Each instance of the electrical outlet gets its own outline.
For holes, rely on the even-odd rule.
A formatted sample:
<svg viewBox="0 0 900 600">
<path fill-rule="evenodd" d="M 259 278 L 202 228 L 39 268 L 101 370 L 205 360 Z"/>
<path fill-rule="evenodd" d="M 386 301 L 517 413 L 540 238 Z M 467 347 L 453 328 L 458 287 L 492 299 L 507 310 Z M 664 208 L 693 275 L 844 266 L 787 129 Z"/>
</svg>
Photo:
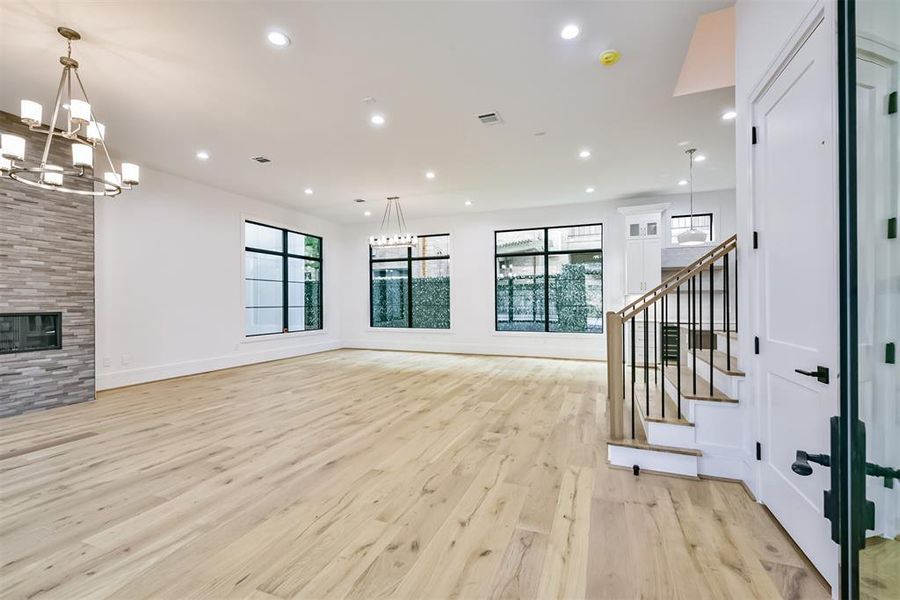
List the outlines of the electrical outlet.
<svg viewBox="0 0 900 600">
<path fill-rule="evenodd" d="M 121 357 L 121 364 L 123 365 L 127 365 L 129 364 L 131 359 L 129 354 L 123 354 Z"/>
<path fill-rule="evenodd" d="M 103 366 L 106 367 L 111 367 L 112 360 L 111 357 L 107 356 L 103 358 Z"/>
</svg>

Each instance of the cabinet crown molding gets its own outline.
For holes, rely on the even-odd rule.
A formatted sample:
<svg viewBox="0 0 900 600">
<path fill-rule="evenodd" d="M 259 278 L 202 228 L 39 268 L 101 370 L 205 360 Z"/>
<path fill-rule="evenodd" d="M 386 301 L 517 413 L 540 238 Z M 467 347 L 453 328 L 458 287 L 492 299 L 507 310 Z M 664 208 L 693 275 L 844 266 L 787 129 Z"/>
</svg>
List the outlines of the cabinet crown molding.
<svg viewBox="0 0 900 600">
<path fill-rule="evenodd" d="M 655 204 L 650 204 L 618 207 L 618 213 L 625 215 L 633 215 L 653 213 L 661 213 L 668 209 L 671 203 L 659 203 Z"/>
</svg>

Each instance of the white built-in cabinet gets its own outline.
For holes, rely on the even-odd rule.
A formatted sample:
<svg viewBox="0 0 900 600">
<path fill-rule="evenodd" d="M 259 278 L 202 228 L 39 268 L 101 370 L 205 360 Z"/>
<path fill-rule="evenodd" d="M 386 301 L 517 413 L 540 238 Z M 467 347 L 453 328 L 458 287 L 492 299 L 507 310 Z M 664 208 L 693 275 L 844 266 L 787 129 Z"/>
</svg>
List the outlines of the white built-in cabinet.
<svg viewBox="0 0 900 600">
<path fill-rule="evenodd" d="M 639 295 L 645 293 L 661 283 L 662 233 L 662 210 L 644 213 L 632 214 L 626 214 L 625 291 L 626 295 Z"/>
</svg>

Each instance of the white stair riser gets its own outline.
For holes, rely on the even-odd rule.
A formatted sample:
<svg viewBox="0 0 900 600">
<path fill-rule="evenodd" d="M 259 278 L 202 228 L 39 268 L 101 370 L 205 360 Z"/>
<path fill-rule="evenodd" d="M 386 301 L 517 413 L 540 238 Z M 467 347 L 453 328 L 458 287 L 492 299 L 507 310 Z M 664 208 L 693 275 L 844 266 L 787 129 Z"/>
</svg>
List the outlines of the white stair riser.
<svg viewBox="0 0 900 600">
<path fill-rule="evenodd" d="M 721 391 L 731 398 L 737 399 L 738 395 L 738 382 L 745 378 L 736 376 L 729 375 L 715 368 L 713 375 L 713 386 Z M 710 367 L 708 361 L 702 359 L 698 352 L 697 361 L 697 370 L 698 374 L 708 381 Z M 704 383 L 702 387 L 698 378 L 698 391 L 702 389 L 708 392 L 708 385 Z M 737 365 L 733 362 L 732 367 Z"/>
<path fill-rule="evenodd" d="M 725 353 L 726 347 L 726 336 L 723 334 L 717 334 L 717 349 Z M 731 350 L 732 356 L 737 356 L 738 350 L 738 339 L 732 337 L 731 342 Z"/>
<path fill-rule="evenodd" d="M 611 464 L 622 467 L 631 468 L 636 465 L 645 470 L 683 475 L 691 477 L 696 477 L 698 473 L 698 456 L 649 450 L 619 446 L 608 445 L 608 459 Z"/>
<path fill-rule="evenodd" d="M 695 449 L 697 446 L 695 438 L 695 427 L 687 425 L 681 425 L 670 423 L 653 422 L 645 422 L 645 430 L 647 434 L 647 439 L 649 443 L 656 445 Z"/>
</svg>

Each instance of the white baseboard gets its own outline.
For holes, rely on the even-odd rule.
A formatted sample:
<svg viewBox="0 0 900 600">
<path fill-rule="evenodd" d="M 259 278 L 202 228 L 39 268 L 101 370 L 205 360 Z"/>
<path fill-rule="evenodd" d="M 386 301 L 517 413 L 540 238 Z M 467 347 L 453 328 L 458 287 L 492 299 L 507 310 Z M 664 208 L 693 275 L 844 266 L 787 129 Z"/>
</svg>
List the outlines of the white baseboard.
<svg viewBox="0 0 900 600">
<path fill-rule="evenodd" d="M 96 387 L 98 391 L 213 371 L 252 364 L 322 352 L 341 348 L 342 344 L 337 340 L 301 344 L 251 352 L 242 352 L 231 355 L 115 371 L 98 373 L 96 380 Z"/>
<path fill-rule="evenodd" d="M 546 344 L 525 344 L 519 343 L 514 345 L 480 344 L 472 344 L 458 343 L 441 340 L 425 342 L 415 340 L 383 341 L 367 339 L 345 340 L 342 347 L 353 349 L 380 350 L 397 350 L 404 351 L 506 356 L 517 356 L 541 358 L 556 358 L 600 361 L 605 360 L 605 341 L 598 340 L 595 349 L 586 350 L 577 348 L 564 348 L 554 347 L 548 348 Z"/>
</svg>

